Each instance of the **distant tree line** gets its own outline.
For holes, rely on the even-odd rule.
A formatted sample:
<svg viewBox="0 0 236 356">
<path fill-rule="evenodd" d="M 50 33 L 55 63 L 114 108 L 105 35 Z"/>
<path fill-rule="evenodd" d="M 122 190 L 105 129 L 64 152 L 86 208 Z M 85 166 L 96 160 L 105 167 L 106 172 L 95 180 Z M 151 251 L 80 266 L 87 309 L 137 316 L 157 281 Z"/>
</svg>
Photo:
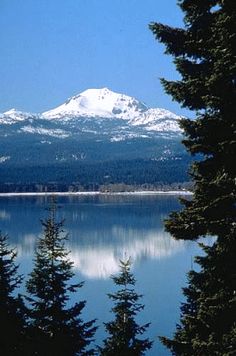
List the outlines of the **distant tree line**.
<svg viewBox="0 0 236 356">
<path fill-rule="evenodd" d="M 154 184 L 144 184 L 138 185 L 121 183 L 107 184 L 103 184 L 100 186 L 96 184 L 86 185 L 85 187 L 80 185 L 81 184 L 73 183 L 68 185 L 66 184 L 51 183 L 44 184 L 18 184 L 10 183 L 0 184 L 0 192 L 3 193 L 15 192 L 13 193 L 32 192 L 44 193 L 53 192 L 79 192 L 92 191 L 104 193 L 128 192 L 147 191 L 192 191 L 192 186 L 191 182 L 187 182 L 166 184 L 162 183 Z"/>
<path fill-rule="evenodd" d="M 21 355 L 54 356 L 97 355 L 111 356 L 144 355 L 146 350 L 151 349 L 152 343 L 148 338 L 140 338 L 150 324 L 140 325 L 136 322 L 135 317 L 144 307 L 138 300 L 142 297 L 134 291 L 135 280 L 130 270 L 131 260 L 121 261 L 119 276 L 112 276 L 114 284 L 118 286 L 118 292 L 108 295 L 114 302 L 113 310 L 114 319 L 104 325 L 109 335 L 104 341 L 103 346 L 95 346 L 94 341 L 94 336 L 97 328 L 95 320 L 83 321 L 81 314 L 87 301 L 78 301 L 72 306 L 70 300 L 71 294 L 78 292 L 84 283 L 69 283 L 74 274 L 73 264 L 69 259 L 69 253 L 64 245 L 68 237 L 63 230 L 64 221 L 56 221 L 56 205 L 52 204 L 47 218 L 42 221 L 43 235 L 38 239 L 35 252 L 33 269 L 26 282 L 26 291 L 25 296 L 16 292 L 23 280 L 23 276 L 18 274 L 18 266 L 16 262 L 17 252 L 9 246 L 8 236 L 0 234 L 0 325 L 2 326 L 0 336 L 0 354 L 6 356 Z"/>
<path fill-rule="evenodd" d="M 62 191 L 77 190 L 96 191 L 105 185 L 110 185 L 123 184 L 129 186 L 138 186 L 149 185 L 157 188 L 161 186 L 170 186 L 176 183 L 181 185 L 189 181 L 187 171 L 187 167 L 189 160 L 184 159 L 182 160 L 172 160 L 164 161 L 140 160 L 112 161 L 89 164 L 75 164 L 65 165 L 61 164 L 46 166 L 0 166 L 0 192 L 15 191 Z"/>
</svg>

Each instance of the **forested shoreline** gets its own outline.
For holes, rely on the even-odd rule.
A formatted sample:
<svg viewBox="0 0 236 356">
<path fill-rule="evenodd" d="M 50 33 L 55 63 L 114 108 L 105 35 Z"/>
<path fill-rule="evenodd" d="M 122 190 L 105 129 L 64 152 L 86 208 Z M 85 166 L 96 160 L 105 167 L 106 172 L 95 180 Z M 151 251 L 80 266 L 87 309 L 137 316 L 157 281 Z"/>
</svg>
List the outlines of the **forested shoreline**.
<svg viewBox="0 0 236 356">
<path fill-rule="evenodd" d="M 94 184 L 88 185 L 84 187 L 79 184 L 69 184 L 71 185 L 50 183 L 46 184 L 35 184 L 33 183 L 25 185 L 23 184 L 0 184 L 0 194 L 9 193 L 69 193 L 89 193 L 93 192 L 100 193 L 121 193 L 144 192 L 184 192 L 192 190 L 192 184 L 189 182 L 182 183 L 174 183 L 170 185 L 161 184 L 157 184 L 129 185 L 123 183 L 117 184 L 111 184 L 103 185 L 99 186 Z"/>
<path fill-rule="evenodd" d="M 190 160 L 173 160 L 159 162 L 148 160 L 130 160 L 124 161 L 102 162 L 94 164 L 57 165 L 33 166 L 14 166 L 0 167 L 0 192 L 17 192 L 66 191 L 105 191 L 103 190 L 116 191 L 144 190 L 183 189 L 188 188 L 189 184 L 189 178 L 187 172 L 188 164 Z"/>
</svg>

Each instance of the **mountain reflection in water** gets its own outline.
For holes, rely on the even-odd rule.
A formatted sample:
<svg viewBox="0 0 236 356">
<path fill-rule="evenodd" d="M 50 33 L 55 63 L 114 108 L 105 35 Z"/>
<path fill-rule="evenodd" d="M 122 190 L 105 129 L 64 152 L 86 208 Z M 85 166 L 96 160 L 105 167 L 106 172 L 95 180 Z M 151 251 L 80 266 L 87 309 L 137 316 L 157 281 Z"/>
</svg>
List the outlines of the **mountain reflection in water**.
<svg viewBox="0 0 236 356">
<path fill-rule="evenodd" d="M 138 196 L 116 195 L 102 195 L 100 196 L 62 197 L 58 199 L 59 211 L 58 218 L 65 218 L 65 228 L 69 234 L 68 248 L 72 251 L 70 256 L 76 268 L 87 278 L 107 278 L 112 274 L 119 271 L 119 260 L 127 256 L 131 257 L 134 265 L 146 259 L 159 259 L 169 257 L 184 249 L 186 244 L 182 241 L 176 241 L 165 232 L 163 226 L 163 219 L 171 209 L 177 208 L 178 203 L 173 197 L 165 196 Z M 12 244 L 17 247 L 18 255 L 21 260 L 27 257 L 33 256 L 36 241 L 41 232 L 41 227 L 39 221 L 40 217 L 46 216 L 44 209 L 49 205 L 49 198 L 43 197 L 27 197 L 15 198 L 1 199 L 2 204 L 5 199 L 4 210 L 1 203 L 0 221 L 6 225 Z M 17 204 L 21 205 L 21 209 L 16 209 Z"/>
<path fill-rule="evenodd" d="M 111 319 L 110 309 L 111 309 L 107 296 L 114 288 L 109 276 L 117 272 L 120 259 L 131 256 L 133 263 L 133 269 L 137 282 L 137 291 L 144 295 L 143 300 L 145 308 L 139 317 L 141 323 L 152 322 L 147 335 L 155 342 L 148 355 L 169 355 L 168 351 L 157 341 L 157 335 L 171 335 L 179 318 L 179 308 L 182 298 L 181 289 L 186 281 L 186 273 L 191 267 L 194 255 L 200 253 L 196 242 L 177 241 L 164 231 L 163 220 L 171 211 L 179 209 L 179 204 L 176 196 L 151 195 L 147 196 L 115 195 L 103 195 L 99 196 L 58 196 L 58 218 L 65 218 L 65 229 L 69 234 L 68 247 L 71 252 L 70 258 L 74 261 L 76 276 L 76 281 L 86 280 L 85 285 L 74 298 L 74 302 L 78 300 L 87 300 L 87 305 L 85 309 L 85 319 L 89 320 L 96 317 L 99 328 L 96 334 L 96 343 L 100 345 L 105 335 L 103 323 Z M 36 197 L 27 197 L 0 197 L 0 231 L 9 234 L 11 245 L 17 247 L 20 266 L 20 272 L 24 274 L 27 280 L 27 274 L 32 270 L 32 262 L 36 240 L 42 231 L 40 219 L 47 217 L 46 209 L 49 205 L 50 199 L 44 196 Z M 96 291 L 96 302 L 94 302 L 94 295 Z"/>
</svg>

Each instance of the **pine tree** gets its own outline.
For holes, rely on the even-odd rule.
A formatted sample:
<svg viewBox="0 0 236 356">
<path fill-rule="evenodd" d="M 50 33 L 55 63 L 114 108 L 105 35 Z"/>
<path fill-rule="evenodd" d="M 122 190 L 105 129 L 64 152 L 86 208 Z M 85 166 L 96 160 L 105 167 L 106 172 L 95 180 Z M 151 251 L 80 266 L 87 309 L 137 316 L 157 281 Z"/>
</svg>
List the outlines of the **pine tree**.
<svg viewBox="0 0 236 356">
<path fill-rule="evenodd" d="M 185 107 L 196 112 L 195 120 L 183 119 L 180 123 L 186 137 L 183 142 L 189 152 L 193 155 L 198 155 L 198 160 L 192 165 L 190 173 L 194 182 L 194 193 L 191 201 L 182 199 L 184 207 L 182 211 L 172 213 L 166 223 L 167 230 L 177 239 L 194 239 L 209 235 L 215 236 L 216 240 L 212 247 L 201 244 L 205 256 L 196 258 L 196 262 L 200 265 L 200 272 L 190 271 L 188 287 L 183 289 L 186 300 L 181 309 L 181 322 L 178 326 L 173 339 L 162 338 L 163 342 L 170 348 L 175 355 L 234 355 L 236 348 L 236 265 L 235 259 L 236 249 L 236 169 L 235 161 L 236 151 L 236 36 L 235 28 L 236 18 L 236 3 L 232 0 L 180 0 L 179 4 L 184 13 L 185 28 L 174 28 L 154 22 L 150 27 L 157 39 L 166 45 L 166 53 L 173 56 L 175 65 L 181 76 L 181 80 L 175 81 L 162 80 L 166 92 Z"/>
<path fill-rule="evenodd" d="M 135 320 L 135 316 L 144 308 L 144 305 L 140 304 L 139 300 L 142 296 L 137 294 L 133 288 L 136 282 L 134 277 L 130 270 L 131 266 L 130 260 L 125 261 L 120 261 L 120 275 L 111 277 L 115 284 L 121 288 L 114 294 L 108 294 L 109 298 L 114 301 L 115 304 L 112 310 L 115 316 L 114 320 L 105 324 L 105 327 L 110 336 L 104 340 L 104 346 L 99 348 L 101 356 L 140 356 L 145 354 L 145 351 L 151 349 L 152 343 L 147 339 L 142 339 L 138 338 L 138 335 L 142 335 L 146 330 L 150 323 L 140 326 L 139 326 Z"/>
<path fill-rule="evenodd" d="M 17 255 L 15 250 L 9 247 L 8 242 L 8 235 L 3 235 L 0 231 L 0 323 L 1 327 L 0 338 L 0 353 L 5 356 L 12 355 L 20 355 L 24 354 L 25 332 L 26 327 L 25 316 L 25 308 L 21 297 L 15 295 L 17 288 L 21 285 L 23 277 L 18 274 L 18 267 L 15 261 Z"/>
<path fill-rule="evenodd" d="M 30 304 L 31 330 L 30 334 L 31 340 L 31 353 L 37 355 L 47 356 L 93 355 L 94 351 L 92 348 L 88 349 L 96 329 L 94 326 L 94 320 L 87 322 L 83 322 L 81 318 L 81 313 L 86 303 L 82 301 L 70 307 L 67 305 L 70 301 L 70 294 L 76 292 L 78 288 L 82 287 L 83 283 L 74 284 L 70 283 L 70 279 L 74 276 L 72 269 L 73 264 L 68 258 L 68 252 L 65 247 L 65 242 L 69 236 L 63 232 L 64 220 L 56 221 L 56 206 L 53 202 L 49 211 L 49 217 L 42 221 L 43 231 L 43 236 L 39 239 L 36 250 L 34 264 L 34 268 L 27 283 L 27 290 L 29 294 L 28 300 Z"/>
</svg>

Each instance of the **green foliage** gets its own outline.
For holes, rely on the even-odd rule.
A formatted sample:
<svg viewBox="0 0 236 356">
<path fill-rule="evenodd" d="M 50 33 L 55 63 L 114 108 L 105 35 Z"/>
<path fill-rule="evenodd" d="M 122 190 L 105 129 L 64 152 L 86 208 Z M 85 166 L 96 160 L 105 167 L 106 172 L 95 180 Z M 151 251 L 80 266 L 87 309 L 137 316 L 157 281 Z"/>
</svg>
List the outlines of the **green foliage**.
<svg viewBox="0 0 236 356">
<path fill-rule="evenodd" d="M 157 186 L 161 184 L 169 185 L 176 182 L 180 183 L 185 182 L 189 179 L 186 172 L 190 159 L 185 155 L 180 154 L 172 159 L 160 160 L 155 159 L 151 160 L 136 159 L 132 160 L 115 160 L 90 164 L 77 162 L 79 163 L 48 165 L 26 166 L 23 164 L 19 167 L 0 166 L 0 192 L 25 191 L 39 191 L 41 185 L 49 191 L 68 191 L 72 184 L 77 189 L 94 190 L 105 184 L 126 184 L 133 185 L 152 184 Z"/>
<path fill-rule="evenodd" d="M 22 281 L 22 276 L 18 275 L 18 267 L 15 262 L 16 257 L 16 253 L 14 249 L 10 248 L 7 242 L 8 237 L 0 232 L 0 323 L 1 327 L 0 340 L 0 349 L 2 355 L 20 355 L 24 354 L 24 345 L 26 325 L 25 320 L 25 308 L 21 296 L 15 296 L 16 290 L 20 285 Z"/>
<path fill-rule="evenodd" d="M 206 234 L 217 235 L 220 229 L 224 229 L 226 218 L 228 227 L 235 219 L 235 197 L 236 191 L 235 180 L 236 168 L 235 164 L 236 142 L 235 132 L 236 100 L 236 39 L 235 30 L 236 10 L 231 1 L 188 1 L 180 1 L 179 3 L 185 14 L 186 29 L 178 29 L 160 24 L 152 24 L 151 28 L 156 37 L 166 45 L 166 52 L 172 55 L 177 68 L 183 79 L 175 82 L 162 80 L 164 86 L 167 92 L 183 106 L 198 111 L 196 120 L 183 119 L 181 124 L 187 137 L 183 142 L 191 154 L 201 153 L 206 158 L 192 166 L 191 175 L 195 182 L 195 196 L 191 203 L 185 201 L 185 210 L 179 214 L 173 214 L 167 225 L 168 230 L 177 238 L 193 238 Z M 214 9 L 215 4 L 219 7 Z"/>
<path fill-rule="evenodd" d="M 139 326 L 135 320 L 135 316 L 144 308 L 144 305 L 140 304 L 139 300 L 142 296 L 136 293 L 133 287 L 135 284 L 135 279 L 130 270 L 131 265 L 130 260 L 126 261 L 120 261 L 120 274 L 117 276 L 112 276 L 115 285 L 121 288 L 115 294 L 108 294 L 109 298 L 114 301 L 115 306 L 111 309 L 115 316 L 114 320 L 105 324 L 105 327 L 110 336 L 104 340 L 104 344 L 103 348 L 99 348 L 101 355 L 106 356 L 137 356 L 144 355 L 146 350 L 150 349 L 152 344 L 148 339 L 140 339 L 136 336 L 144 334 L 150 323 L 140 326 Z"/>
<path fill-rule="evenodd" d="M 162 336 L 161 340 L 171 350 L 174 355 L 219 355 L 234 355 L 236 348 L 235 318 L 236 308 L 236 301 L 235 288 L 236 284 L 235 277 L 236 229 L 231 234 L 220 237 L 211 247 L 200 244 L 205 252 L 205 256 L 196 257 L 196 261 L 201 267 L 201 272 L 190 271 L 188 275 L 189 285 L 183 291 L 187 301 L 181 305 L 181 322 L 178 326 L 173 341 Z"/>
<path fill-rule="evenodd" d="M 54 202 L 50 208 L 48 218 L 42 222 L 43 230 L 43 236 L 39 239 L 35 255 L 34 268 L 27 283 L 27 290 L 30 296 L 27 298 L 30 304 L 29 314 L 31 319 L 30 335 L 32 343 L 31 346 L 31 353 L 37 355 L 55 355 L 60 356 L 69 355 L 91 355 L 95 353 L 93 349 L 87 349 L 97 328 L 93 326 L 94 320 L 84 323 L 81 318 L 81 313 L 85 305 L 85 301 L 79 302 L 69 307 L 68 305 L 70 294 L 75 292 L 81 287 L 83 283 L 73 284 L 68 283 L 74 275 L 72 268 L 73 263 L 68 260 L 68 253 L 64 245 L 67 237 L 63 230 L 63 221 L 56 222 L 56 208 Z"/>
<path fill-rule="evenodd" d="M 186 136 L 183 142 L 189 152 L 193 155 L 200 154 L 203 158 L 192 165 L 191 174 L 194 184 L 194 195 L 191 201 L 181 199 L 185 209 L 178 213 L 174 212 L 166 222 L 166 228 L 177 239 L 196 239 L 201 236 L 212 235 L 217 239 L 211 248 L 201 245 L 206 255 L 195 259 L 201 268 L 200 272 L 190 271 L 189 276 L 189 286 L 183 290 L 187 299 L 182 308 L 181 323 L 178 327 L 173 339 L 162 338 L 163 343 L 176 355 L 235 355 L 236 300 L 235 296 L 236 286 L 235 272 L 236 232 L 236 167 L 235 163 L 236 149 L 236 37 L 235 29 L 236 17 L 235 1 L 230 0 L 179 0 L 179 4 L 184 13 L 185 29 L 175 28 L 156 23 L 150 25 L 151 29 L 158 40 L 166 45 L 166 53 L 173 56 L 175 65 L 181 76 L 180 81 L 169 81 L 162 79 L 165 90 L 183 106 L 196 111 L 196 120 L 184 119 L 181 124 Z"/>
</svg>

